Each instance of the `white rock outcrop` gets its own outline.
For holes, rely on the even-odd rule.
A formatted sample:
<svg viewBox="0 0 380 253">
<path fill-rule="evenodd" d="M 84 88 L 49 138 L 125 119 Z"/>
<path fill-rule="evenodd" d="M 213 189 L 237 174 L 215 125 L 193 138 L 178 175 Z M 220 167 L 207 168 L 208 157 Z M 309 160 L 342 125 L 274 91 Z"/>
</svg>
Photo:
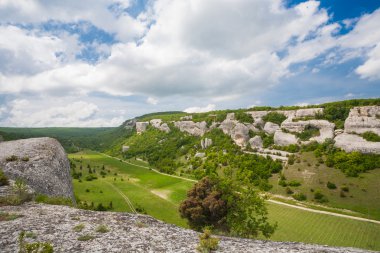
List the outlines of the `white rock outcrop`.
<svg viewBox="0 0 380 253">
<path fill-rule="evenodd" d="M 212 145 L 212 140 L 208 138 L 203 139 L 201 141 L 201 145 L 202 149 L 206 149 Z"/>
<path fill-rule="evenodd" d="M 277 130 L 274 135 L 274 144 L 276 145 L 283 146 L 287 146 L 293 144 L 297 144 L 298 142 L 298 138 L 294 135 L 289 133 L 285 133 L 280 130 Z"/>
<path fill-rule="evenodd" d="M 305 130 L 306 126 L 311 126 L 319 129 L 321 135 L 314 137 L 311 138 L 310 141 L 318 141 L 316 142 L 322 143 L 327 139 L 332 139 L 334 138 L 334 134 L 335 124 L 328 122 L 330 121 L 324 120 L 317 120 L 297 121 L 293 122 L 291 118 L 290 118 L 286 120 L 281 124 L 281 128 L 284 129 L 288 130 L 290 132 L 295 132 L 300 133 Z"/>
<path fill-rule="evenodd" d="M 267 133 L 269 134 L 273 134 L 277 131 L 276 130 L 280 129 L 280 126 L 277 124 L 270 122 L 266 122 L 263 130 Z"/>
<path fill-rule="evenodd" d="M 370 131 L 380 135 L 380 106 L 364 106 L 362 107 L 355 107 L 351 109 L 348 117 L 345 121 L 345 133 L 354 133 L 361 134 L 365 132 Z"/>
<path fill-rule="evenodd" d="M 173 124 L 178 128 L 179 128 L 181 132 L 186 132 L 190 134 L 191 135 L 198 136 L 202 136 L 208 131 L 207 124 L 205 121 L 200 122 L 186 121 L 178 121 Z"/>
<path fill-rule="evenodd" d="M 231 135 L 232 131 L 236 125 L 238 123 L 240 123 L 238 121 L 226 119 L 226 120 L 223 121 L 219 126 L 219 127 L 223 132 L 223 133 L 227 135 Z"/>
<path fill-rule="evenodd" d="M 166 124 L 168 123 L 162 123 L 162 120 L 160 119 L 152 119 L 150 122 L 151 125 L 157 129 L 161 131 L 163 131 L 167 133 L 169 133 L 171 131 L 168 125 Z"/>
<path fill-rule="evenodd" d="M 146 131 L 147 127 L 149 124 L 149 122 L 136 122 L 136 130 L 138 134 L 140 134 L 145 131 Z"/>
<path fill-rule="evenodd" d="M 226 120 L 235 120 L 235 113 L 228 113 L 226 116 Z"/>
<path fill-rule="evenodd" d="M 241 123 L 237 123 L 231 132 L 231 137 L 236 144 L 241 147 L 245 147 L 248 142 L 249 138 L 249 128 L 243 124 Z"/>
<path fill-rule="evenodd" d="M 251 148 L 255 149 L 262 148 L 263 146 L 263 141 L 261 137 L 260 136 L 256 136 L 254 137 L 250 139 L 249 138 L 249 143 L 251 147 Z"/>
<path fill-rule="evenodd" d="M 339 135 L 334 139 L 335 143 L 335 146 L 340 148 L 347 152 L 350 152 L 357 151 L 361 153 L 367 153 L 380 154 L 380 142 L 371 142 L 367 141 L 363 138 L 360 136 L 353 134 L 343 133 Z"/>
<path fill-rule="evenodd" d="M 130 147 L 128 146 L 123 145 L 122 148 L 122 152 L 127 152 L 128 151 Z"/>
</svg>

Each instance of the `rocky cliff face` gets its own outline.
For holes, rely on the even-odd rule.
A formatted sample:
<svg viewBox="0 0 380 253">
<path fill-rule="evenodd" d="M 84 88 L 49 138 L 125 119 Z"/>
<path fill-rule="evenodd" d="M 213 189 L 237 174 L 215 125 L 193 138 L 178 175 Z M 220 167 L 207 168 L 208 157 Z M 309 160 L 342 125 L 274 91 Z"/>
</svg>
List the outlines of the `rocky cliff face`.
<svg viewBox="0 0 380 253">
<path fill-rule="evenodd" d="M 249 146 L 255 149 L 263 147 L 261 138 L 250 138 L 249 131 L 258 132 L 262 129 L 267 134 L 274 134 L 274 145 L 285 146 L 292 144 L 306 144 L 312 141 L 316 141 L 321 144 L 326 140 L 335 138 L 336 146 L 341 148 L 348 152 L 357 151 L 364 153 L 373 153 L 380 154 L 380 142 L 368 142 L 358 135 L 369 131 L 380 135 L 380 106 L 365 106 L 352 108 L 345 122 L 345 131 L 335 130 L 335 124 L 325 120 L 318 120 L 313 118 L 323 113 L 323 108 L 312 108 L 293 110 L 259 111 L 245 112 L 253 118 L 254 123 L 242 123 L 235 119 L 235 113 L 228 113 L 225 120 L 221 122 L 213 122 L 209 128 L 205 122 L 193 122 L 191 116 L 182 117 L 181 121 L 174 122 L 174 126 L 180 129 L 180 131 L 196 136 L 202 136 L 213 128 L 218 128 L 222 130 L 224 134 L 229 135 L 236 144 L 243 148 Z M 136 128 L 138 133 L 144 131 L 149 124 L 162 131 L 168 132 L 171 130 L 166 123 L 162 123 L 162 119 L 155 119 L 148 122 L 136 122 Z M 302 141 L 297 138 L 295 134 L 303 132 L 307 127 L 311 127 L 319 129 L 319 135 L 311 138 L 307 141 Z M 286 120 L 282 122 L 281 126 L 271 122 L 264 122 L 263 117 L 272 112 L 276 112 L 286 116 Z M 340 136 L 344 132 L 345 134 Z"/>
<path fill-rule="evenodd" d="M 33 138 L 21 140 L 4 142 L 0 143 L 0 166 L 8 177 L 14 180 L 21 179 L 34 190 L 39 193 L 45 194 L 51 196 L 61 196 L 74 199 L 73 191 L 70 172 L 70 166 L 69 161 L 63 148 L 57 140 L 50 138 Z"/>
<path fill-rule="evenodd" d="M 68 207 L 39 204 L 26 204 L 22 206 L 14 206 L 0 207 L 0 211 L 23 215 L 15 220 L 1 222 L 0 231 L 0 248 L 3 253 L 18 252 L 18 235 L 22 230 L 31 231 L 38 237 L 35 239 L 27 238 L 27 242 L 39 241 L 52 243 L 55 252 L 145 252 L 167 252 L 178 253 L 197 252 L 196 248 L 199 242 L 197 232 L 164 223 L 147 216 L 124 213 L 87 211 Z M 309 253 L 325 252 L 338 253 L 363 253 L 368 251 L 350 248 L 339 248 L 299 243 L 264 241 L 225 237 L 220 237 L 219 248 L 216 252 L 253 252 L 257 253 L 266 252 L 290 253 L 294 252 Z M 105 225 L 110 230 L 106 233 L 97 233 L 96 228 L 100 225 Z M 94 238 L 87 241 L 79 241 L 78 236 L 89 235 Z M 76 233 L 72 228 L 82 223 L 85 229 Z"/>
</svg>

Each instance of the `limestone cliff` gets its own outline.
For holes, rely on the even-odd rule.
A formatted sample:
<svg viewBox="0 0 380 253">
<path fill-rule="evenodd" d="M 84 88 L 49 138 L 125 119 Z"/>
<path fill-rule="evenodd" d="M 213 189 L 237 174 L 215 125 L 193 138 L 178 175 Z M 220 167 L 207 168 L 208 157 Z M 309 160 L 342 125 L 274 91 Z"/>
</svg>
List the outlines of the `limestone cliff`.
<svg viewBox="0 0 380 253">
<path fill-rule="evenodd" d="M 70 172 L 70 163 L 62 146 L 57 140 L 45 137 L 47 138 L 35 138 L 3 142 L 0 143 L 0 166 L 8 177 L 14 180 L 21 179 L 34 190 L 39 193 L 45 194 L 51 196 L 61 196 L 73 199 L 74 200 L 73 190 Z"/>
</svg>

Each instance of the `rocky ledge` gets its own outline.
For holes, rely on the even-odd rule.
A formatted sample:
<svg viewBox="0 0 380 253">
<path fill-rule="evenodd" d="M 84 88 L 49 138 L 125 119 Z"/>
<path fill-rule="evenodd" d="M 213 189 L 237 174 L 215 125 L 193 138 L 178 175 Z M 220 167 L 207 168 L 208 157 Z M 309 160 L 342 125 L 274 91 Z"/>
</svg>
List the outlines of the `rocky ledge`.
<svg viewBox="0 0 380 253">
<path fill-rule="evenodd" d="M 0 208 L 0 212 L 22 215 L 20 217 L 10 221 L 0 221 L 0 246 L 1 252 L 17 252 L 18 246 L 18 236 L 21 231 L 32 232 L 35 238 L 26 238 L 26 242 L 50 242 L 54 248 L 54 252 L 177 252 L 197 252 L 198 236 L 196 232 L 158 221 L 149 216 L 124 213 L 87 211 L 65 206 L 59 206 L 29 203 L 21 206 L 8 206 Z M 238 238 L 220 237 L 219 248 L 217 252 L 292 252 L 319 253 L 323 252 L 348 253 L 368 251 L 350 248 L 341 248 L 286 242 L 276 242 L 244 239 Z M 108 232 L 100 233 L 96 231 L 99 225 L 107 226 Z M 79 237 L 87 235 L 87 241 L 78 240 Z M 74 231 L 74 227 L 83 224 L 82 229 Z"/>
</svg>

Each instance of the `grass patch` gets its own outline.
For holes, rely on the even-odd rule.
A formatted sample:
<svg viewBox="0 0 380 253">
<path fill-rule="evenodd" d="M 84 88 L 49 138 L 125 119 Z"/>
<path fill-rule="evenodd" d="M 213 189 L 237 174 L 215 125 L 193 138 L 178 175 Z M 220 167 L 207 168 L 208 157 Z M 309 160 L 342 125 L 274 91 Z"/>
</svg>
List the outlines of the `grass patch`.
<svg viewBox="0 0 380 253">
<path fill-rule="evenodd" d="M 368 131 L 360 135 L 366 140 L 372 142 L 380 142 L 380 136 L 375 133 Z"/>
<path fill-rule="evenodd" d="M 73 228 L 73 231 L 77 232 L 81 232 L 85 227 L 85 225 L 84 224 L 80 224 L 76 226 Z"/>
<path fill-rule="evenodd" d="M 4 212 L 0 212 L 0 222 L 5 221 L 9 221 L 17 219 L 18 218 L 23 216 L 21 215 L 10 213 Z"/>
<path fill-rule="evenodd" d="M 286 121 L 286 116 L 283 114 L 276 112 L 271 112 L 261 118 L 266 122 L 271 122 L 276 124 L 281 125 L 281 124 L 285 119 Z"/>
<path fill-rule="evenodd" d="M 105 233 L 109 232 L 109 230 L 107 226 L 105 225 L 100 225 L 96 228 L 96 232 L 101 233 Z"/>
<path fill-rule="evenodd" d="M 77 240 L 82 241 L 89 241 L 95 239 L 95 237 L 91 235 L 87 234 L 85 235 L 79 236 L 77 239 Z"/>
</svg>

